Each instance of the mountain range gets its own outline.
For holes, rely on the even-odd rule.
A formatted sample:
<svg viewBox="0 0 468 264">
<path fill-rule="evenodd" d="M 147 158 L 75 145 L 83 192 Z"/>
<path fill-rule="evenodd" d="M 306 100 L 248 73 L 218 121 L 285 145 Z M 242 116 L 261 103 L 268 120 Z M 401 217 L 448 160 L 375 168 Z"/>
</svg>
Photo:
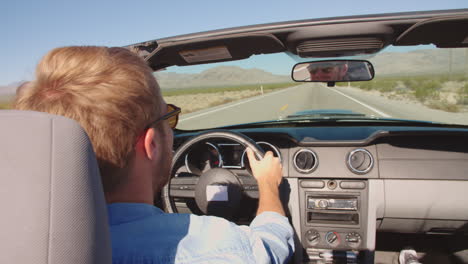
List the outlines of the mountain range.
<svg viewBox="0 0 468 264">
<path fill-rule="evenodd" d="M 235 66 L 219 66 L 204 71 L 197 74 L 185 74 L 169 72 L 159 72 L 155 73 L 156 78 L 162 88 L 183 88 L 192 87 L 238 85 L 244 84 L 273 83 L 286 82 L 290 81 L 290 77 L 286 75 L 276 75 L 260 69 L 245 69 Z"/>
<path fill-rule="evenodd" d="M 379 54 L 369 60 L 374 66 L 376 73 L 376 77 L 388 75 L 405 75 L 428 74 L 448 74 L 451 67 L 452 73 L 467 71 L 468 69 L 468 49 L 431 49 L 427 50 L 416 50 L 409 52 L 387 52 Z"/>
</svg>

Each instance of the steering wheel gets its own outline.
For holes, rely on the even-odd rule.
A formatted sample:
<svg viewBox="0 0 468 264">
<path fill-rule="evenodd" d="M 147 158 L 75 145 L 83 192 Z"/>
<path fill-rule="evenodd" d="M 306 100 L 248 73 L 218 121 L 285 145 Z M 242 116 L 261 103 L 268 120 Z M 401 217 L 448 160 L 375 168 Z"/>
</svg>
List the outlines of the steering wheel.
<svg viewBox="0 0 468 264">
<path fill-rule="evenodd" d="M 264 150 L 251 139 L 243 134 L 225 130 L 215 130 L 202 133 L 193 137 L 180 146 L 174 154 L 171 169 L 170 179 L 162 191 L 162 201 L 165 211 L 171 213 L 176 213 L 177 209 L 174 202 L 174 198 L 179 197 L 190 198 L 194 198 L 199 209 L 206 215 L 210 215 L 219 216 L 228 219 L 234 216 L 241 205 L 241 198 L 245 195 L 254 198 L 258 198 L 258 188 L 256 180 L 253 176 L 243 177 L 239 177 L 230 170 L 223 168 L 212 168 L 198 175 L 193 175 L 190 177 L 177 177 L 175 174 L 181 161 L 192 147 L 201 142 L 211 139 L 226 139 L 238 143 L 243 147 L 252 149 L 257 158 L 263 158 L 264 154 Z"/>
</svg>

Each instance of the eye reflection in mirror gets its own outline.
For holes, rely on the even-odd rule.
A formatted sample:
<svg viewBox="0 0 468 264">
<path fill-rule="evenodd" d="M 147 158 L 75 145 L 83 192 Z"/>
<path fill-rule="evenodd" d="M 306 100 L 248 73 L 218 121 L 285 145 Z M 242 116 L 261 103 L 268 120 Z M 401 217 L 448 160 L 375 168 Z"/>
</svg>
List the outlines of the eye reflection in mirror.
<svg viewBox="0 0 468 264">
<path fill-rule="evenodd" d="M 338 82 L 361 81 L 365 81 L 372 80 L 374 76 L 374 72 L 372 64 L 370 62 L 363 60 L 328 60 L 326 61 L 320 61 L 301 63 L 294 65 L 292 72 L 292 77 L 294 81 L 303 82 Z"/>
</svg>

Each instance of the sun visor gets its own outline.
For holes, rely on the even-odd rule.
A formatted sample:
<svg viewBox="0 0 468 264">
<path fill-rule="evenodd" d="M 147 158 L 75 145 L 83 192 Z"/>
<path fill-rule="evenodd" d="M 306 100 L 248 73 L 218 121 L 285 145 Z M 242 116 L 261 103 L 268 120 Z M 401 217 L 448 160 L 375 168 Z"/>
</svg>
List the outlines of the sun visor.
<svg viewBox="0 0 468 264">
<path fill-rule="evenodd" d="M 393 28 L 383 24 L 371 23 L 362 22 L 364 23 L 317 25 L 303 28 L 289 35 L 287 39 L 288 46 L 291 52 L 302 57 L 330 57 L 351 56 L 355 55 L 376 53 L 388 45 L 389 45 L 394 31 Z"/>
<path fill-rule="evenodd" d="M 208 63 L 246 59 L 255 54 L 264 54 L 275 53 L 285 51 L 283 44 L 273 35 L 245 35 L 243 36 L 226 37 L 215 39 L 210 39 L 191 41 L 191 40 L 175 42 L 167 40 L 163 43 L 159 43 L 159 46 L 155 52 L 147 58 L 149 65 L 155 70 L 175 65 L 180 66 L 201 64 Z"/>
<path fill-rule="evenodd" d="M 445 48 L 468 47 L 468 16 L 464 15 L 465 16 L 456 16 L 437 18 L 425 20 L 415 24 L 399 36 L 393 45 L 397 46 L 418 45 L 433 44 L 440 48 Z"/>
</svg>

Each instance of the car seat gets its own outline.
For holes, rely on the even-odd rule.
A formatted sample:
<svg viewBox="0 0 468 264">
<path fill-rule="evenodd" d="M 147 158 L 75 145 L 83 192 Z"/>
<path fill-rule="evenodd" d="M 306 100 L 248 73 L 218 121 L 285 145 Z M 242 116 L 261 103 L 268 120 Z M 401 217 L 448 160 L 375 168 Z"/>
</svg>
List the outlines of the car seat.
<svg viewBox="0 0 468 264">
<path fill-rule="evenodd" d="M 0 110 L 0 207 L 2 211 L 0 219 L 0 242 L 1 246 L 0 263 L 111 263 L 111 251 L 110 238 L 105 201 L 96 158 L 91 144 L 85 132 L 77 122 L 61 116 L 29 111 Z"/>
</svg>

